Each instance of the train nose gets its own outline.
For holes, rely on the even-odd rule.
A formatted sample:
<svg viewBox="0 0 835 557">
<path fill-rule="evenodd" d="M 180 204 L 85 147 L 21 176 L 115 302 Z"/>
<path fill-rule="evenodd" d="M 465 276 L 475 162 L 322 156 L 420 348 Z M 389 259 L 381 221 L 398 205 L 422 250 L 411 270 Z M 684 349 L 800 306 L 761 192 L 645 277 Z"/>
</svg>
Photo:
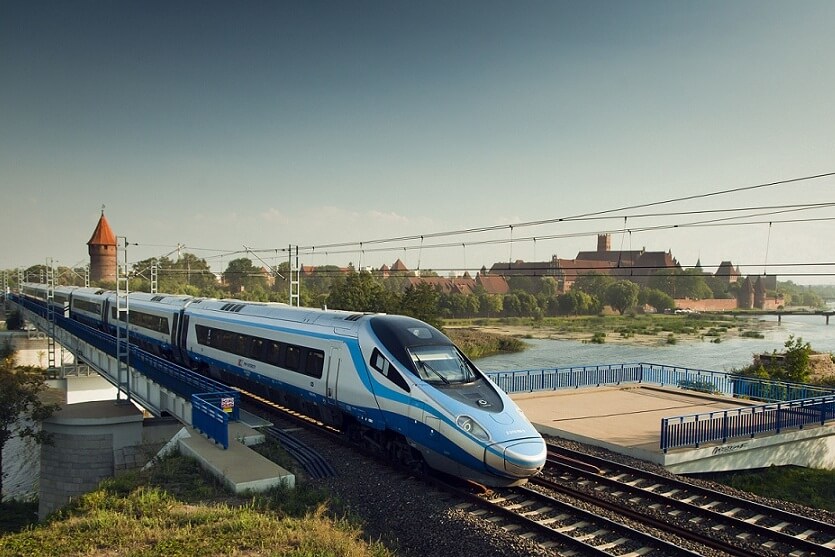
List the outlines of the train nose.
<svg viewBox="0 0 835 557">
<path fill-rule="evenodd" d="M 503 462 L 503 466 L 506 473 L 511 476 L 522 478 L 526 478 L 539 472 L 543 467 L 547 458 L 547 448 L 543 438 L 527 438 L 506 443 L 502 448 Z"/>
</svg>

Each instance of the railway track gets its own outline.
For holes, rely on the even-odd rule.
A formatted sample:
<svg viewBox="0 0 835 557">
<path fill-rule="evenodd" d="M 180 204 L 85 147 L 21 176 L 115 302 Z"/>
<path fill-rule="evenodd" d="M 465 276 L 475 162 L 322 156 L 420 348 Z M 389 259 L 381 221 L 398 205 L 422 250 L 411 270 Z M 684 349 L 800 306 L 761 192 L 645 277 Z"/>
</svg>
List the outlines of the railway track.
<svg viewBox="0 0 835 557">
<path fill-rule="evenodd" d="M 591 512 L 531 489 L 523 487 L 508 488 L 475 495 L 469 490 L 446 484 L 444 489 L 465 500 L 457 504 L 456 508 L 499 526 L 562 556 L 651 556 L 663 557 L 694 556 L 698 554 L 673 543 L 634 529 Z"/>
<path fill-rule="evenodd" d="M 311 418 L 241 389 L 237 389 L 246 402 L 247 409 L 270 419 L 277 423 L 264 429 L 264 433 L 282 446 L 284 450 L 304 468 L 309 477 L 316 479 L 320 479 L 334 476 L 336 473 L 328 460 L 312 447 L 301 440 L 298 436 L 292 434 L 303 429 L 311 430 L 334 441 L 341 441 L 338 432 Z"/>
<path fill-rule="evenodd" d="M 700 547 L 739 557 L 790 555 L 796 557 L 835 555 L 835 526 L 754 502 L 720 493 L 683 481 L 552 445 L 549 449 L 549 461 L 544 472 L 530 481 L 529 486 L 474 493 L 472 485 L 463 486 L 443 479 L 429 480 L 454 497 L 451 503 L 456 509 L 535 543 L 559 555 L 677 556 L 701 554 Z M 305 468 L 311 478 L 325 478 L 335 473 L 329 463 L 311 448 L 299 442 L 292 432 L 300 427 L 313 430 L 350 448 L 337 432 L 307 417 L 264 400 L 250 397 L 247 402 L 286 425 L 266 430 Z M 677 538 L 689 541 L 689 549 L 679 547 L 680 543 L 665 540 Z M 579 501 L 584 505 L 606 510 L 586 510 L 569 501 Z M 647 532 L 664 532 L 664 540 Z M 622 518 L 604 518 L 601 514 Z"/>
<path fill-rule="evenodd" d="M 795 557 L 835 555 L 835 526 L 753 501 L 718 492 L 677 479 L 554 446 L 549 446 L 549 462 L 543 475 L 532 480 L 535 485 L 592 503 L 674 532 L 680 536 L 733 555 L 789 555 Z"/>
</svg>

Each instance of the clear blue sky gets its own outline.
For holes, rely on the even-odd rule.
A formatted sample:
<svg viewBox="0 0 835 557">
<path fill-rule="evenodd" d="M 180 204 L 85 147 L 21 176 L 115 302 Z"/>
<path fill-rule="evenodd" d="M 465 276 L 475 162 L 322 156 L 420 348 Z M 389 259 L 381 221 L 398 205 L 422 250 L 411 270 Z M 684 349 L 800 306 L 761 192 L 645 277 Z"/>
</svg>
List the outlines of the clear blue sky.
<svg viewBox="0 0 835 557">
<path fill-rule="evenodd" d="M 177 244 L 222 251 L 318 245 L 371 240 L 549 219 L 835 171 L 835 1 L 489 2 L 206 2 L 132 1 L 22 2 L 3 0 L 0 4 L 0 214 L 4 232 L 0 268 L 27 266 L 53 258 L 65 266 L 87 261 L 86 246 L 103 204 L 114 231 L 132 241 L 131 260 L 166 254 Z M 835 218 L 833 207 L 762 217 L 769 225 L 637 231 L 640 227 L 689 222 L 729 215 L 682 215 L 640 219 L 637 213 L 835 202 L 835 179 L 829 178 L 629 211 L 613 219 L 513 228 L 514 243 L 476 244 L 483 239 L 510 239 L 510 230 L 442 238 L 394 242 L 388 252 L 320 248 L 301 263 L 382 265 L 401 257 L 410 268 L 475 268 L 510 259 L 570 258 L 596 245 L 594 232 L 613 230 L 612 247 L 667 251 L 689 268 L 699 259 L 709 271 L 727 258 L 753 274 L 769 264 L 834 262 L 835 221 L 782 224 L 786 218 Z M 773 272 L 835 273 L 835 267 L 768 267 Z M 235 256 L 197 250 L 219 271 Z M 835 282 L 833 277 L 787 277 L 801 283 Z M 541 238 L 565 234 L 587 235 L 547 240 Z"/>
</svg>

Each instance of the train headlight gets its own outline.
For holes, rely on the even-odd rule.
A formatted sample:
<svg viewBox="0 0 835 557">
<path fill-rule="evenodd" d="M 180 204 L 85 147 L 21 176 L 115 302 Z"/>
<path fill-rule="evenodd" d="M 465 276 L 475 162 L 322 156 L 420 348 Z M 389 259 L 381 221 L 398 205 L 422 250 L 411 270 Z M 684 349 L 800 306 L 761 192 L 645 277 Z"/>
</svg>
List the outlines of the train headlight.
<svg viewBox="0 0 835 557">
<path fill-rule="evenodd" d="M 472 418 L 468 416 L 463 415 L 458 417 L 456 421 L 457 425 L 466 432 L 483 441 L 489 441 L 489 435 L 485 429 L 481 426 Z"/>
</svg>

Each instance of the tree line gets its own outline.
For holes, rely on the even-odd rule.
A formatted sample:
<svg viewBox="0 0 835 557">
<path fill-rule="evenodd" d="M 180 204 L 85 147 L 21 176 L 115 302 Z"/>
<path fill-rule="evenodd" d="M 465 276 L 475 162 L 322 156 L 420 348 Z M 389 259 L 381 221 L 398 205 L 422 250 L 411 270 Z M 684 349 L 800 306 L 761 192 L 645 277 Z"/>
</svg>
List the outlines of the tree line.
<svg viewBox="0 0 835 557">
<path fill-rule="evenodd" d="M 627 279 L 592 272 L 579 277 L 568 292 L 561 293 L 556 277 L 515 276 L 506 278 L 511 291 L 504 294 L 489 293 L 477 285 L 471 294 L 443 292 L 426 283 L 411 284 L 405 275 L 384 277 L 379 272 L 357 271 L 350 267 L 347 272 L 335 266 L 321 266 L 313 273 L 303 277 L 299 294 L 302 306 L 412 315 L 436 324 L 440 319 L 483 317 L 523 317 L 540 318 L 548 316 L 598 314 L 607 306 L 620 313 L 648 308 L 660 312 L 675 309 L 674 298 L 735 298 L 742 283 L 732 284 L 695 269 L 663 269 L 655 273 L 642 285 Z M 175 259 L 164 257 L 146 259 L 132 264 L 129 288 L 133 291 L 151 291 L 152 266 L 156 266 L 157 292 L 219 298 L 235 298 L 254 301 L 289 301 L 290 272 L 288 261 L 270 269 L 259 266 L 246 256 L 230 260 L 219 277 L 205 260 L 187 252 Z M 767 295 L 783 295 L 786 304 L 820 307 L 825 305 L 817 287 L 800 286 L 790 282 L 778 282 L 778 290 Z M 85 269 L 57 267 L 55 275 L 57 284 L 83 286 Z M 24 280 L 39 282 L 46 276 L 46 266 L 36 265 L 24 270 Z M 7 280 L 13 288 L 17 279 L 17 271 L 7 272 Z M 115 283 L 98 284 L 103 288 L 115 289 Z M 438 276 L 430 271 L 422 271 L 422 276 Z"/>
</svg>

